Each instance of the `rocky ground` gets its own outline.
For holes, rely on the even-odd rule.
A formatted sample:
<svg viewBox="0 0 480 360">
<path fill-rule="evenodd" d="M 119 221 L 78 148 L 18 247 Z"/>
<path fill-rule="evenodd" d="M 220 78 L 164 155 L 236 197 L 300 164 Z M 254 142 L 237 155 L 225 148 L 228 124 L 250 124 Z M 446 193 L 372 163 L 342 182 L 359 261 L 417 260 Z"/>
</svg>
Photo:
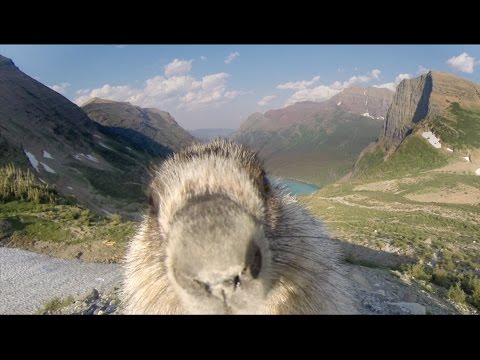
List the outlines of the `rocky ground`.
<svg viewBox="0 0 480 360">
<path fill-rule="evenodd" d="M 419 286 L 408 281 L 397 273 L 382 269 L 375 269 L 351 264 L 349 268 L 349 274 L 357 293 L 356 297 L 359 301 L 359 313 L 365 315 L 438 315 L 469 314 L 468 310 L 459 308 L 439 297 L 426 291 Z M 94 289 L 86 296 L 77 298 L 69 305 L 53 311 L 44 311 L 39 313 L 46 315 L 116 315 L 121 314 L 119 287 L 114 287 L 101 292 Z"/>
<path fill-rule="evenodd" d="M 67 260 L 55 258 L 19 249 L 0 247 L 0 314 L 34 314 L 47 304 L 52 308 L 58 307 L 61 302 L 66 303 L 65 299 L 82 297 L 92 291 L 92 288 L 98 289 L 102 294 L 113 287 L 117 286 L 121 280 L 121 267 L 116 264 L 106 264 L 88 263 L 78 260 Z"/>
<path fill-rule="evenodd" d="M 469 314 L 469 310 L 457 308 L 451 303 L 433 294 L 426 291 L 416 284 L 412 283 L 398 273 L 383 269 L 375 269 L 357 265 L 350 268 L 350 277 L 353 282 L 359 301 L 360 313 L 368 315 L 438 315 Z"/>
<path fill-rule="evenodd" d="M 120 286 L 115 286 L 100 293 L 95 287 L 87 296 L 75 298 L 71 304 L 57 309 L 41 309 L 38 313 L 42 315 L 116 315 L 120 313 L 120 302 L 119 297 Z"/>
<path fill-rule="evenodd" d="M 31 253 L 21 250 L 0 248 L 0 255 L 8 251 L 10 259 L 23 255 L 21 269 L 31 268 L 35 274 L 33 278 L 29 272 L 24 276 L 10 276 L 15 273 L 20 273 L 20 267 L 5 261 L 5 255 L 1 260 L 1 266 L 0 314 L 85 315 L 115 315 L 122 314 L 120 296 L 121 271 L 119 265 L 93 264 L 83 263 L 73 260 L 68 261 Z M 459 308 L 432 292 L 427 291 L 419 285 L 410 281 L 397 272 L 383 268 L 373 268 L 356 264 L 347 264 L 348 277 L 352 280 L 358 303 L 358 313 L 372 315 L 388 315 L 469 314 L 474 313 L 466 309 Z M 81 284 L 83 293 L 70 286 L 79 280 L 74 274 L 83 272 Z M 63 280 L 59 281 L 57 274 L 63 270 L 69 275 L 63 275 Z M 106 271 L 111 274 L 105 282 L 105 268 L 114 266 Z M 42 264 L 32 267 L 32 261 Z M 394 260 L 383 259 L 386 264 Z M 7 265 L 11 270 L 4 271 Z M 359 257 L 369 255 L 360 253 Z M 104 281 L 97 281 L 103 276 Z"/>
</svg>

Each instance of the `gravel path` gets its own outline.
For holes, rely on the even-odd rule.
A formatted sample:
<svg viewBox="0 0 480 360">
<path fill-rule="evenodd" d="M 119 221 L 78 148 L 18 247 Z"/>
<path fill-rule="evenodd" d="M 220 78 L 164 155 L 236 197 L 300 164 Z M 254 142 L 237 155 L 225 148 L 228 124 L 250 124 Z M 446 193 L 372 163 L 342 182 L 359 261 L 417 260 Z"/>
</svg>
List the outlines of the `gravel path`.
<svg viewBox="0 0 480 360">
<path fill-rule="evenodd" d="M 78 260 L 67 260 L 55 258 L 19 249 L 0 247 L 0 314 L 34 314 L 40 306 L 55 297 L 65 298 L 69 295 L 78 296 L 88 292 L 95 288 L 100 291 L 105 290 L 119 283 L 122 275 L 121 266 L 113 264 L 84 263 Z"/>
</svg>

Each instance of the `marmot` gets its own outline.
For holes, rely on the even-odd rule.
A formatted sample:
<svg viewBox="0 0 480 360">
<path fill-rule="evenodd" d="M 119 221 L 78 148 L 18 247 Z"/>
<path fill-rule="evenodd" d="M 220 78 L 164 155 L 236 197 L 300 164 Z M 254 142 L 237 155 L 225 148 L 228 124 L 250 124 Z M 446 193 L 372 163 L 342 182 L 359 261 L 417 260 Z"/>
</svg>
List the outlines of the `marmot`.
<svg viewBox="0 0 480 360">
<path fill-rule="evenodd" d="M 279 185 L 271 185 L 255 152 L 243 146 L 227 140 L 216 139 L 207 144 L 196 144 L 174 155 L 153 171 L 153 179 L 150 186 L 150 210 L 129 246 L 126 256 L 123 290 L 123 306 L 125 314 L 334 314 L 355 312 L 347 280 L 340 265 L 338 247 L 327 235 L 322 225 Z"/>
</svg>

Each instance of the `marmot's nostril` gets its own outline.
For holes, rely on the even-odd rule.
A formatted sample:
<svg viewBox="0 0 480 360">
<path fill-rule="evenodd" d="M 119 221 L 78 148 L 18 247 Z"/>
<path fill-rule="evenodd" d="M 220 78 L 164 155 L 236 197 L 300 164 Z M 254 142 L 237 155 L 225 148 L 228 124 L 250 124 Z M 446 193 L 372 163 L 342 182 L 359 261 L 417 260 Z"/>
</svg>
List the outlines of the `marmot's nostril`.
<svg viewBox="0 0 480 360">
<path fill-rule="evenodd" d="M 257 278 L 261 270 L 262 266 L 262 257 L 260 249 L 257 248 L 257 249 L 254 255 L 252 263 L 250 266 L 251 272 L 253 278 Z"/>
<path fill-rule="evenodd" d="M 234 277 L 233 282 L 234 289 L 235 289 L 240 286 L 241 282 L 240 283 L 240 278 L 238 275 Z"/>
<path fill-rule="evenodd" d="M 212 292 L 211 288 L 209 284 L 196 279 L 194 279 L 195 283 L 196 283 L 204 289 L 208 294 L 212 294 Z"/>
</svg>

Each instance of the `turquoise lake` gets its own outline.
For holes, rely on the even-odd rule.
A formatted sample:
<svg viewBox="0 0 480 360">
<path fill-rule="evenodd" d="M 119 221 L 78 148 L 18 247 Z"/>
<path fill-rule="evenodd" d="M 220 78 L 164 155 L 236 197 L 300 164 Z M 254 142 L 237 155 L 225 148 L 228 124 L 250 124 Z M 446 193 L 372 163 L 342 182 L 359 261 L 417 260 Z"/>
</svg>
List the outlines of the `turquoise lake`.
<svg viewBox="0 0 480 360">
<path fill-rule="evenodd" d="M 287 179 L 281 178 L 280 182 L 286 185 L 289 191 L 294 195 L 307 195 L 319 190 L 320 189 L 319 187 L 315 185 L 297 181 L 291 179 Z"/>
</svg>

